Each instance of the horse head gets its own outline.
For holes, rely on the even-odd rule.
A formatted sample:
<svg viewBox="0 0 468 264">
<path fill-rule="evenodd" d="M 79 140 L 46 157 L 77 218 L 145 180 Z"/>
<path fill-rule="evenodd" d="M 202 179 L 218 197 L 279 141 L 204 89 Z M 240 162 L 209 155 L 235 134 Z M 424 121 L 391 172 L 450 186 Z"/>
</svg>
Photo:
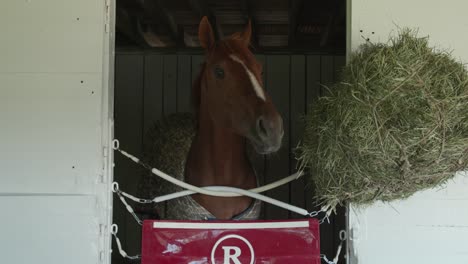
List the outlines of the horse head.
<svg viewBox="0 0 468 264">
<path fill-rule="evenodd" d="M 252 30 L 249 22 L 243 32 L 239 32 L 219 41 L 215 39 L 213 30 L 207 18 L 203 17 L 199 26 L 199 40 L 205 51 L 205 62 L 199 77 L 199 86 L 195 85 L 195 102 L 197 107 L 205 109 L 204 114 L 208 115 L 212 122 L 248 139 L 259 154 L 266 154 L 275 152 L 280 148 L 282 139 L 284 134 L 282 118 L 276 109 L 270 97 L 265 91 L 262 79 L 262 66 L 249 48 Z"/>
</svg>

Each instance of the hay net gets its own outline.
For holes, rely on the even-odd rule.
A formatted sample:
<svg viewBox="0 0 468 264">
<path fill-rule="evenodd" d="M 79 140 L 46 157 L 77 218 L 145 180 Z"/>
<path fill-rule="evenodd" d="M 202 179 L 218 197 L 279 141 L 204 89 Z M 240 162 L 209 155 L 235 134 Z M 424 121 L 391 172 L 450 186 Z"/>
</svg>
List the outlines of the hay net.
<svg viewBox="0 0 468 264">
<path fill-rule="evenodd" d="M 453 58 L 449 52 L 437 50 L 429 46 L 427 37 L 418 37 L 415 30 L 403 29 L 386 44 L 365 43 L 352 55 L 348 64 L 343 70 L 340 82 L 330 87 L 327 95 L 312 104 L 305 119 L 305 132 L 303 140 L 296 152 L 302 169 L 310 171 L 311 179 L 316 191 L 315 199 L 331 208 L 346 202 L 365 204 L 378 200 L 384 201 L 405 198 L 420 190 L 436 186 L 451 178 L 456 172 L 467 168 L 468 156 L 468 76 L 464 65 Z"/>
</svg>

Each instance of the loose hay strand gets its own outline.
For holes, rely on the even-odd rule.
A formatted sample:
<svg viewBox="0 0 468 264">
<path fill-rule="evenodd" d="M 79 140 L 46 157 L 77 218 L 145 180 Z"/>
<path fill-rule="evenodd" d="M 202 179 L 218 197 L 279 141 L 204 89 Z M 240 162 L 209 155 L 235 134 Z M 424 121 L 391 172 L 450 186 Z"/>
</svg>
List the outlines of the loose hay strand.
<svg viewBox="0 0 468 264">
<path fill-rule="evenodd" d="M 429 47 L 428 38 L 417 37 L 417 32 L 406 28 L 386 44 L 367 43 L 362 45 L 359 50 L 352 55 L 350 61 L 343 71 L 341 81 L 331 87 L 328 96 L 320 98 L 310 108 L 305 120 L 305 133 L 296 153 L 301 169 L 307 169 L 316 191 L 315 199 L 321 204 L 334 207 L 345 202 L 365 204 L 378 200 L 385 201 L 405 198 L 420 190 L 437 186 L 453 176 L 456 172 L 468 168 L 468 74 L 463 64 L 453 59 L 450 53 Z"/>
</svg>

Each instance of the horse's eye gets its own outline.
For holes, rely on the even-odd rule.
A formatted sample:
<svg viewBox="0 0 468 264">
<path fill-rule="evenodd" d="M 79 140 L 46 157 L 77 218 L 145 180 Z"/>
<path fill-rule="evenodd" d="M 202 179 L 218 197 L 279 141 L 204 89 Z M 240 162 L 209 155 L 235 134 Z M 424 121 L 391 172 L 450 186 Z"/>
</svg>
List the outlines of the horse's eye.
<svg viewBox="0 0 468 264">
<path fill-rule="evenodd" d="M 225 78 L 224 77 L 224 71 L 221 67 L 217 67 L 214 69 L 214 73 L 216 77 L 216 78 L 221 79 Z"/>
</svg>

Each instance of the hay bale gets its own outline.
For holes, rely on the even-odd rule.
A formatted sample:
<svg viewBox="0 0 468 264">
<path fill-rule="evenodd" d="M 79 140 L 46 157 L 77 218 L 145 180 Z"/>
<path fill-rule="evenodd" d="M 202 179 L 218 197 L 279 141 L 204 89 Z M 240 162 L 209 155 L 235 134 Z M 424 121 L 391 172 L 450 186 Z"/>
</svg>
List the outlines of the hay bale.
<svg viewBox="0 0 468 264">
<path fill-rule="evenodd" d="M 384 201 L 405 198 L 420 190 L 436 186 L 454 176 L 455 172 L 466 169 L 468 161 L 468 74 L 463 64 L 453 59 L 450 53 L 429 47 L 427 38 L 418 37 L 415 31 L 405 29 L 396 37 L 392 37 L 388 44 L 363 44 L 359 50 L 351 56 L 350 63 L 343 69 L 341 81 L 330 88 L 329 94 L 310 106 L 310 110 L 305 118 L 306 128 L 303 140 L 296 153 L 302 167 L 310 169 L 312 182 L 316 190 L 316 198 L 319 204 L 327 205 L 334 209 L 337 204 L 348 202 L 366 204 L 378 200 Z"/>
</svg>

